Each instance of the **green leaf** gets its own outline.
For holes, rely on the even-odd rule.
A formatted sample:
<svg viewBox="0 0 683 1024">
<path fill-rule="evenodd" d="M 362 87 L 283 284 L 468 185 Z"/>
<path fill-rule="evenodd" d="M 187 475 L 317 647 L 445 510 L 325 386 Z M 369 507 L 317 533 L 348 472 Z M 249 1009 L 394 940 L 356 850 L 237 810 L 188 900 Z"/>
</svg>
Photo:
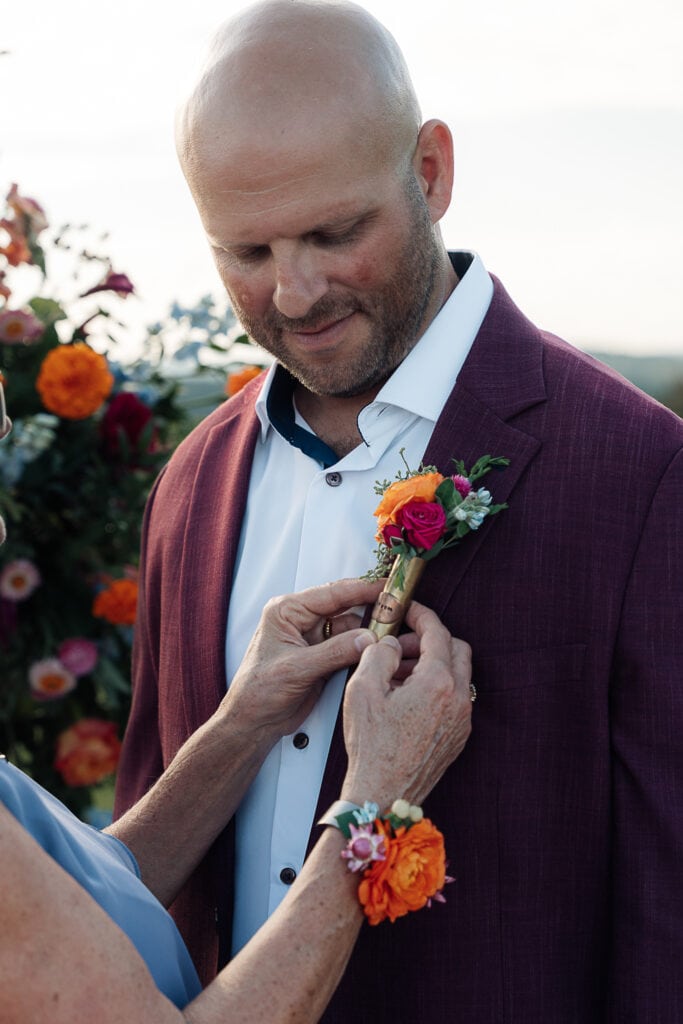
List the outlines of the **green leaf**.
<svg viewBox="0 0 683 1024">
<path fill-rule="evenodd" d="M 67 319 L 67 315 L 59 304 L 55 300 L 38 297 L 34 297 L 28 304 L 39 319 L 47 326 L 49 326 L 58 321 Z"/>
</svg>

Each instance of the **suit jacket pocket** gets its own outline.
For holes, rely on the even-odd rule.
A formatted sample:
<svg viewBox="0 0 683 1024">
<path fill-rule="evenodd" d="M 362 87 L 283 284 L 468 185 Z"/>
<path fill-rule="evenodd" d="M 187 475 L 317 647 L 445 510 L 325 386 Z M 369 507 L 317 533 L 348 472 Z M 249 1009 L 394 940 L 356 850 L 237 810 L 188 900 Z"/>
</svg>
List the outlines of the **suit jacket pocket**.
<svg viewBox="0 0 683 1024">
<path fill-rule="evenodd" d="M 473 677 L 478 693 L 493 693 L 539 686 L 562 686 L 578 682 L 582 674 L 586 648 L 586 644 L 570 644 L 553 647 L 509 652 L 473 657 Z"/>
</svg>

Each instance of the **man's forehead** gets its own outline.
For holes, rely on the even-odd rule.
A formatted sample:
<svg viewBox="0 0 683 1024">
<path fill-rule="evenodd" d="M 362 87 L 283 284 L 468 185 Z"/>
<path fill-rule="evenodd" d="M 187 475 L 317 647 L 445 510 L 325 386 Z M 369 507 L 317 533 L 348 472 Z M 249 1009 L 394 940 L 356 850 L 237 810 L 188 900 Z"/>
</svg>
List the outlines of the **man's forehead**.
<svg viewBox="0 0 683 1024">
<path fill-rule="evenodd" d="M 374 193 L 368 189 L 356 195 L 337 195 L 331 190 L 321 190 L 313 195 L 313 189 L 303 187 L 294 195 L 285 196 L 276 192 L 247 193 L 241 194 L 234 192 L 219 196 L 213 194 L 204 221 L 208 237 L 213 244 L 227 248 L 248 245 L 265 245 L 277 238 L 296 238 L 317 233 L 323 234 L 342 231 L 360 220 L 376 214 L 387 189 L 379 189 Z"/>
</svg>

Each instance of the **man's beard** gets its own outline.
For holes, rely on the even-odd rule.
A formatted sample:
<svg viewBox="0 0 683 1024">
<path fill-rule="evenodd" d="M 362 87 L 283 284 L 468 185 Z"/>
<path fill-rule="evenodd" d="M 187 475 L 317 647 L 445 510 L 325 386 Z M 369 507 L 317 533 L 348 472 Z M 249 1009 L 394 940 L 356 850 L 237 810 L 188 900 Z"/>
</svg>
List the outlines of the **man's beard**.
<svg viewBox="0 0 683 1024">
<path fill-rule="evenodd" d="M 432 296 L 439 256 L 427 205 L 416 181 L 412 177 L 405 190 L 410 216 L 409 234 L 403 250 L 399 254 L 386 253 L 386 259 L 394 263 L 395 271 L 386 284 L 375 292 L 360 296 L 323 296 L 304 317 L 290 320 L 273 307 L 263 318 L 251 317 L 233 303 L 238 317 L 250 337 L 271 354 L 309 391 L 316 394 L 343 398 L 363 394 L 385 381 L 413 347 L 422 332 L 424 317 Z M 304 355 L 292 353 L 283 338 L 283 332 L 308 330 L 341 320 L 355 312 L 361 313 L 371 329 L 365 349 L 345 359 L 337 357 L 329 367 L 311 365 Z"/>
</svg>

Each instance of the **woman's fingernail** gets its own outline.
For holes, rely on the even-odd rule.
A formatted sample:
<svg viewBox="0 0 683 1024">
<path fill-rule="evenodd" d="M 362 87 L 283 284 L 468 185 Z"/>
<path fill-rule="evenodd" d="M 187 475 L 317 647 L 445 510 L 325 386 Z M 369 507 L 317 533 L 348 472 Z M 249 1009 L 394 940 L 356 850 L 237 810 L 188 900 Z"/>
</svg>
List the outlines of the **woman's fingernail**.
<svg viewBox="0 0 683 1024">
<path fill-rule="evenodd" d="M 357 650 L 361 652 L 366 648 L 370 646 L 376 642 L 376 635 L 369 630 L 365 630 L 356 637 L 354 642 Z"/>
<path fill-rule="evenodd" d="M 386 635 L 381 638 L 379 642 L 392 646 L 400 651 L 402 651 L 401 645 L 397 638 L 391 635 Z"/>
</svg>

